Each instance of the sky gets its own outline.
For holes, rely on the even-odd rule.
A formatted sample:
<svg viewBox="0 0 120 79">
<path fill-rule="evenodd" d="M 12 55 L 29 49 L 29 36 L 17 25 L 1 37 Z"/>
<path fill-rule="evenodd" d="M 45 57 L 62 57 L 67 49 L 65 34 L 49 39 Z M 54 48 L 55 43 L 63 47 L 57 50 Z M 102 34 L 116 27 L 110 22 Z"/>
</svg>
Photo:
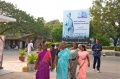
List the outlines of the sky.
<svg viewBox="0 0 120 79">
<path fill-rule="evenodd" d="M 92 1 L 94 0 L 4 0 L 4 1 L 12 3 L 15 5 L 17 5 L 17 9 L 18 8 L 24 11 L 25 11 L 29 14 L 35 17 L 35 18 L 39 17 L 43 17 L 44 18 L 46 22 L 57 19 L 61 22 L 63 22 L 63 11 L 66 10 L 78 10 L 87 9 L 92 6 Z"/>
</svg>

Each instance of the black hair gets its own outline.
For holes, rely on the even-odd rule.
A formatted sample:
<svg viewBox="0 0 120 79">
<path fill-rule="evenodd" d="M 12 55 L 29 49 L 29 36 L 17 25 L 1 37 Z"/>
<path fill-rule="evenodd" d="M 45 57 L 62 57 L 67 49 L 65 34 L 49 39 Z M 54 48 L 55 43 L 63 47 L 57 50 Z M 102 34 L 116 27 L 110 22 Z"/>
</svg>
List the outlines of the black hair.
<svg viewBox="0 0 120 79">
<path fill-rule="evenodd" d="M 50 46 L 55 47 L 55 45 L 53 44 Z"/>
<path fill-rule="evenodd" d="M 46 45 L 48 48 L 48 44 L 47 43 L 43 44 Z"/>
<path fill-rule="evenodd" d="M 41 42 L 39 45 L 40 46 L 42 46 Z"/>
<path fill-rule="evenodd" d="M 78 48 L 78 43 L 74 42 L 76 44 L 76 48 Z"/>
<path fill-rule="evenodd" d="M 85 45 L 81 45 L 84 49 L 84 51 L 87 51 Z"/>
</svg>

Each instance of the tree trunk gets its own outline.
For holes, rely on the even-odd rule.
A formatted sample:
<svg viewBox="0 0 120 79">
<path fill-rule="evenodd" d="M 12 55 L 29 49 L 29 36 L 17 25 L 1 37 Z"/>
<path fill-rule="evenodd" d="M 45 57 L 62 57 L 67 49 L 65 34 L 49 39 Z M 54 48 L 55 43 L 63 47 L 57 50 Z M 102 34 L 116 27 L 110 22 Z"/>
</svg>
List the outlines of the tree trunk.
<svg viewBox="0 0 120 79">
<path fill-rule="evenodd" d="M 114 46 L 118 45 L 117 44 L 118 38 L 112 40 L 114 40 Z"/>
</svg>

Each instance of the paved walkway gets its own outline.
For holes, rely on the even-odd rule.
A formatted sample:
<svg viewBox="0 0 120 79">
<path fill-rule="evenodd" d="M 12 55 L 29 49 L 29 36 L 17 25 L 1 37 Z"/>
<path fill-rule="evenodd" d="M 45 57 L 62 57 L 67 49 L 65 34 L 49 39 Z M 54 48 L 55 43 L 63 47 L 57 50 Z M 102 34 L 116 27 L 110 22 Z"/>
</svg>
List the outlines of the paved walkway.
<svg viewBox="0 0 120 79">
<path fill-rule="evenodd" d="M 8 50 L 10 51 L 5 51 L 4 54 L 4 58 L 3 65 L 4 69 L 0 70 L 0 79 L 35 79 L 35 71 L 31 72 L 22 72 L 22 67 L 26 66 L 27 64 L 27 62 L 21 62 L 18 60 L 19 54 L 18 55 L 18 50 Z M 120 79 L 120 57 L 116 57 L 112 56 L 101 57 L 102 62 L 101 65 L 101 73 L 97 73 L 97 71 L 93 71 L 92 69 L 92 63 L 93 59 L 91 55 L 90 62 L 91 60 L 91 66 L 89 69 L 88 67 L 87 74 L 87 79 Z M 50 79 L 56 79 L 55 76 L 56 76 L 56 72 L 54 71 L 50 73 Z M 77 71 L 78 73 L 78 68 Z"/>
</svg>

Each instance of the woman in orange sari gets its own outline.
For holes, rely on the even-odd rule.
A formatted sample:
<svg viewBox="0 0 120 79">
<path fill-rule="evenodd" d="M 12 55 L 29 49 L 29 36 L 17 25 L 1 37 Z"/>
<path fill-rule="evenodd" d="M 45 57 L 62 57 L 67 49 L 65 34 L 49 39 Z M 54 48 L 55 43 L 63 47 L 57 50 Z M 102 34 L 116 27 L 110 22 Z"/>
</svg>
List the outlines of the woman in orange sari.
<svg viewBox="0 0 120 79">
<path fill-rule="evenodd" d="M 78 47 L 80 50 L 78 53 L 78 58 L 79 70 L 78 79 L 86 79 L 86 73 L 87 67 L 90 67 L 90 63 L 89 59 L 90 55 L 89 54 L 86 50 L 85 46 L 83 45 L 78 45 Z"/>
</svg>

